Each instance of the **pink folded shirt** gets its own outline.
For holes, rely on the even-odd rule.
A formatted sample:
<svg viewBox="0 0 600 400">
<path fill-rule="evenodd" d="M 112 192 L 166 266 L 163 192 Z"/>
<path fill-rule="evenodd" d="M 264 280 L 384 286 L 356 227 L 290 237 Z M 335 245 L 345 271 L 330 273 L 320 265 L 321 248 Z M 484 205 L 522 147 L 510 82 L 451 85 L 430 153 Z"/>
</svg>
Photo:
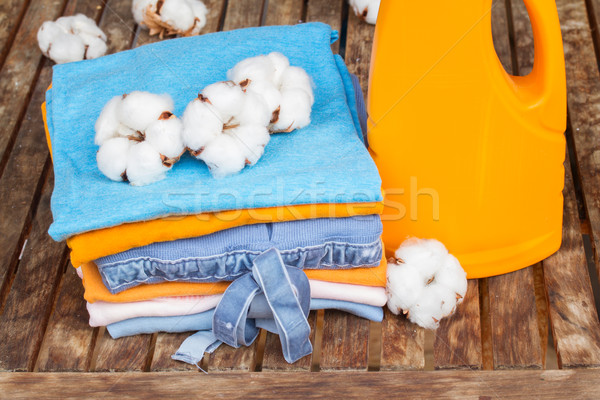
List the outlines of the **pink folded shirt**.
<svg viewBox="0 0 600 400">
<path fill-rule="evenodd" d="M 122 303 L 112 303 L 99 301 L 92 303 L 87 303 L 87 308 L 90 315 L 90 327 L 104 326 L 127 319 L 139 317 L 152 317 L 186 315 L 197 314 L 215 308 L 223 295 L 212 295 L 210 296 L 197 296 L 163 297 L 145 301 Z M 370 305 L 380 307 L 387 303 L 387 296 L 384 288 L 310 280 L 311 298 L 338 300 Z"/>
</svg>

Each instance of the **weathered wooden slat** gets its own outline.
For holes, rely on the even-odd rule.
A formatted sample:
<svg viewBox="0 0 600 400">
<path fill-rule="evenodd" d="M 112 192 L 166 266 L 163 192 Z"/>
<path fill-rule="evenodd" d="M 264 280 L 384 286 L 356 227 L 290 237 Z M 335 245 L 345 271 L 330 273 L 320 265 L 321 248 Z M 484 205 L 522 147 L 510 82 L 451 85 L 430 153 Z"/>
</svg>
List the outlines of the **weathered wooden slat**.
<svg viewBox="0 0 600 400">
<path fill-rule="evenodd" d="M 403 316 L 397 316 L 393 314 L 385 307 L 385 312 L 381 332 L 381 348 L 380 371 L 387 371 L 414 370 L 421 370 L 425 368 L 424 349 L 424 329 L 410 322 Z"/>
<path fill-rule="evenodd" d="M 456 313 L 452 316 L 440 321 L 440 327 L 435 331 L 434 348 L 434 363 L 436 369 L 482 369 L 482 355 L 481 332 L 479 301 L 479 292 L 477 280 L 469 280 L 468 285 L 467 293 L 461 305 L 458 306 Z"/>
<path fill-rule="evenodd" d="M 0 174 L 2 174 L 8 159 L 9 152 L 15 140 L 19 122 L 27 105 L 30 93 L 35 84 L 35 80 L 38 72 L 42 56 L 37 43 L 37 30 L 44 21 L 57 18 L 62 10 L 66 0 L 39 0 L 31 3 L 16 34 L 13 44 L 0 71 L 0 92 L 2 96 L 0 103 L 0 125 L 2 129 L 0 133 Z"/>
<path fill-rule="evenodd" d="M 264 25 L 295 25 L 302 19 L 303 0 L 269 0 L 268 5 L 267 12 Z"/>
<path fill-rule="evenodd" d="M 513 63 L 514 68 L 512 73 L 519 75 L 526 75 L 532 71 L 534 55 L 534 47 L 532 30 L 527 11 L 522 0 L 510 0 L 514 42 L 515 50 L 513 55 L 515 59 Z"/>
<path fill-rule="evenodd" d="M 265 0 L 246 0 L 244 1 L 229 1 L 225 17 L 223 29 L 225 31 L 261 25 L 262 13 Z"/>
<path fill-rule="evenodd" d="M 257 361 L 257 350 L 259 338 L 251 345 L 247 347 L 234 348 L 224 344 L 219 347 L 215 352 L 210 355 L 208 362 L 208 372 L 221 372 L 244 371 L 253 371 L 256 369 Z"/>
<path fill-rule="evenodd" d="M 35 218 L 32 225 L 31 233 L 22 251 L 19 267 L 10 291 L 3 313 L 0 318 L 0 370 L 12 370 L 23 371 L 32 370 L 45 330 L 54 300 L 56 288 L 62 275 L 66 256 L 66 246 L 62 243 L 56 243 L 46 234 L 52 219 L 50 209 L 50 198 L 53 178 L 47 184 Z"/>
<path fill-rule="evenodd" d="M 366 96 L 368 89 L 369 68 L 374 31 L 374 26 L 366 23 L 358 18 L 353 12 L 349 12 L 346 44 L 345 59 L 349 72 L 356 74 L 359 78 L 363 92 Z"/>
<path fill-rule="evenodd" d="M 90 327 L 88 321 L 88 315 L 83 298 L 83 287 L 80 279 L 72 266 L 68 264 L 62 283 L 55 308 L 51 316 L 38 357 L 35 370 L 42 372 L 46 371 L 63 372 L 88 371 L 90 366 L 93 348 L 98 330 Z"/>
<path fill-rule="evenodd" d="M 262 371 L 311 371 L 312 355 L 308 355 L 292 364 L 287 363 L 283 356 L 281 349 L 281 344 L 279 336 L 271 333 L 267 333 L 262 364 Z M 311 334 L 310 338 L 314 351 L 315 339 L 316 319 L 317 313 L 313 310 L 308 317 L 308 321 L 311 328 Z"/>
<path fill-rule="evenodd" d="M 11 46 L 13 39 L 29 3 L 29 2 L 21 0 L 5 0 L 0 3 L 0 68 Z"/>
<path fill-rule="evenodd" d="M 113 372 L 136 371 L 142 371 L 146 369 L 148 361 L 148 357 L 152 336 L 147 334 L 125 337 L 117 339 L 112 339 L 106 329 L 103 335 L 97 339 L 96 350 L 97 358 L 92 362 L 95 362 L 94 372 Z"/>
<path fill-rule="evenodd" d="M 152 371 L 198 371 L 197 367 L 183 362 L 176 361 L 171 359 L 171 355 L 175 353 L 183 341 L 193 333 L 158 333 L 157 336 L 154 353 L 150 369 Z"/>
<path fill-rule="evenodd" d="M 595 248 L 600 250 L 600 182 L 597 178 L 600 174 L 600 154 L 597 147 L 600 142 L 600 77 L 587 15 L 585 0 L 558 0 L 557 4 L 561 25 L 564 48 L 567 55 L 566 70 L 568 93 L 568 107 L 577 157 L 578 170 L 583 190 L 583 196 L 591 227 Z M 596 265 L 599 265 L 599 252 L 595 251 Z"/>
<path fill-rule="evenodd" d="M 512 60 L 510 48 L 508 17 L 506 4 L 505 0 L 493 0 L 492 5 L 492 33 L 495 50 L 502 64 L 507 72 L 512 73 L 513 69 L 512 64 Z"/>
<path fill-rule="evenodd" d="M 133 42 L 135 35 L 135 24 L 131 10 L 131 1 L 115 0 L 108 0 L 105 5 L 105 9 L 100 24 L 100 28 L 106 33 L 108 40 L 108 47 L 107 54 L 112 54 L 121 51 L 129 49 Z"/>
<path fill-rule="evenodd" d="M 558 357 L 558 363 L 561 368 L 600 367 L 600 324 L 594 304 L 594 300 L 585 257 L 570 166 L 568 158 L 565 167 L 566 171 L 565 187 L 563 191 L 565 202 L 563 217 L 563 240 L 560 250 L 543 262 L 544 275 L 553 337 Z"/>
<path fill-rule="evenodd" d="M 321 347 L 320 367 L 322 371 L 347 370 L 367 370 L 369 357 L 368 352 L 369 347 L 368 345 L 370 325 L 368 320 L 349 314 L 335 310 L 326 310 L 324 316 L 323 331 Z"/>
<path fill-rule="evenodd" d="M 82 373 L 64 374 L 58 373 L 0 374 L 0 383 L 4 396 L 11 399 L 36 397 L 70 399 L 112 396 L 119 399 L 150 398 L 223 398 L 231 399 L 300 397 L 305 398 L 367 398 L 371 399 L 395 397 L 412 398 L 497 399 L 532 398 L 541 399 L 595 399 L 600 382 L 600 372 L 588 370 L 555 371 L 483 371 L 475 373 L 468 371 L 407 372 L 391 372 L 369 373 L 358 372 L 338 373 L 310 373 L 288 374 L 270 372 L 246 374 L 199 374 L 190 379 L 190 373 L 136 373 L 120 374 Z"/>
<path fill-rule="evenodd" d="M 505 275 L 488 278 L 491 329 L 493 347 L 494 369 L 528 368 L 542 368 L 544 364 L 537 322 L 537 316 L 532 268 L 526 268 Z"/>
<path fill-rule="evenodd" d="M 342 11 L 343 5 L 346 0 L 308 0 L 306 21 L 310 22 L 314 22 L 316 21 L 323 22 L 330 25 L 334 30 L 341 31 L 342 21 Z M 332 45 L 332 51 L 336 54 L 339 50 L 339 40 Z"/>
</svg>

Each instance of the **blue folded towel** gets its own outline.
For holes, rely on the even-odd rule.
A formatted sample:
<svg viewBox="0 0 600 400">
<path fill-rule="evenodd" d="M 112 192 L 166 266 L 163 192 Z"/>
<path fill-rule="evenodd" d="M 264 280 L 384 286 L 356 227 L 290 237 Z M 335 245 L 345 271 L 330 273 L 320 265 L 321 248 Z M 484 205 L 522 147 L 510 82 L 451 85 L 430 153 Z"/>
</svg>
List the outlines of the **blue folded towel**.
<svg viewBox="0 0 600 400">
<path fill-rule="evenodd" d="M 329 44 L 337 39 L 337 33 L 324 23 L 310 23 L 294 26 L 277 26 L 246 29 L 164 41 L 93 60 L 57 65 L 53 68 L 53 86 L 46 96 L 53 153 L 55 186 L 52 198 L 53 223 L 48 231 L 55 240 L 62 240 L 77 233 L 176 214 L 191 214 L 225 210 L 321 203 L 373 202 L 382 200 L 381 183 L 376 167 L 363 145 L 350 76 L 341 58 L 332 54 Z M 186 155 L 172 169 L 165 180 L 145 187 L 135 187 L 107 179 L 98 171 L 95 155 L 98 148 L 94 143 L 94 124 L 105 103 L 114 96 L 137 90 L 171 94 L 175 103 L 175 114 L 181 115 L 186 105 L 208 84 L 226 79 L 226 72 L 242 59 L 278 50 L 290 59 L 291 64 L 304 68 L 315 83 L 315 102 L 312 112 L 312 123 L 306 128 L 287 134 L 274 135 L 262 158 L 255 166 L 245 169 L 239 174 L 219 180 L 212 179 L 205 164 Z"/>
</svg>

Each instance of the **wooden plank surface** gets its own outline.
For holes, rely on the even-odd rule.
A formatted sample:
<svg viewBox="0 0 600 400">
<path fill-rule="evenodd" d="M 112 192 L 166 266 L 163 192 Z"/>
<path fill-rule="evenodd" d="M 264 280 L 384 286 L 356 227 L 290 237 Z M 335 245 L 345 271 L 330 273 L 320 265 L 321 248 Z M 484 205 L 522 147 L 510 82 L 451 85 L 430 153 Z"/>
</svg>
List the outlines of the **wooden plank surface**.
<svg viewBox="0 0 600 400">
<path fill-rule="evenodd" d="M 320 367 L 322 371 L 345 370 L 367 370 L 369 356 L 368 351 L 369 347 L 368 345 L 370 325 L 368 320 L 336 310 L 325 310 L 324 316 L 323 331 L 321 346 L 321 350 Z"/>
<path fill-rule="evenodd" d="M 157 336 L 150 370 L 154 372 L 159 371 L 197 371 L 198 367 L 182 362 L 173 360 L 171 357 L 177 350 L 183 341 L 195 332 L 189 332 L 187 333 L 158 333 Z"/>
<path fill-rule="evenodd" d="M 66 269 L 60 289 L 57 302 L 50 319 L 37 361 L 36 370 L 41 372 L 48 371 L 60 372 L 65 371 L 73 372 L 89 370 L 98 330 L 90 327 L 88 322 L 89 316 L 83 298 L 83 286 L 74 268 L 69 264 Z"/>
<path fill-rule="evenodd" d="M 12 41 L 29 3 L 28 1 L 18 0 L 3 0 L 0 4 L 0 67 L 1 67 L 8 52 L 12 44 Z"/>
<path fill-rule="evenodd" d="M 61 12 L 66 0 L 39 0 L 32 3 L 25 14 L 0 73 L 0 92 L 2 96 L 0 103 L 0 125 L 2 129 L 0 133 L 0 175 L 2 174 L 7 163 L 9 153 L 14 144 L 16 132 L 24 111 L 28 103 L 30 92 L 34 86 L 42 56 L 37 43 L 37 31 L 39 27 L 45 20 L 58 18 Z M 0 269 L 4 263 L 0 252 Z"/>
<path fill-rule="evenodd" d="M 0 384 L 6 397 L 13 399 L 41 397 L 66 399 L 112 397 L 121 399 L 146 398 L 220 398 L 234 399 L 283 398 L 297 397 L 305 399 L 324 398 L 359 398 L 363 399 L 392 398 L 426 399 L 430 398 L 479 399 L 521 399 L 525 398 L 546 399 L 596 399 L 600 380 L 600 372 L 591 370 L 554 371 L 483 371 L 475 373 L 467 371 L 407 372 L 388 372 L 372 373 L 350 372 L 345 374 L 333 373 L 312 373 L 284 374 L 280 373 L 222 374 L 197 374 L 190 380 L 190 373 L 134 373 L 120 374 L 56 373 L 0 374 Z"/>
<path fill-rule="evenodd" d="M 50 209 L 50 200 L 53 184 L 53 178 L 46 185 L 39 209 L 32 224 L 31 233 L 20 255 L 19 267 L 0 320 L 0 370 L 32 371 L 48 321 L 55 297 L 56 288 L 62 276 L 66 260 L 66 247 L 64 243 L 55 242 L 46 234 L 52 220 Z"/>
<path fill-rule="evenodd" d="M 269 0 L 264 25 L 294 25 L 301 21 L 302 17 L 303 7 L 304 0 Z"/>
<path fill-rule="evenodd" d="M 529 368 L 542 368 L 544 364 L 537 321 L 537 316 L 533 278 L 533 269 L 529 267 L 504 275 L 488 278 L 491 330 L 493 350 L 493 361 L 494 369 Z"/>
<path fill-rule="evenodd" d="M 257 346 L 259 339 L 258 339 L 251 345 L 247 347 L 233 348 L 225 344 L 222 345 L 213 353 L 209 355 L 207 372 L 223 372 L 246 371 L 254 371 L 258 362 L 257 353 Z"/>
<path fill-rule="evenodd" d="M 149 352 L 151 345 L 152 335 L 147 334 L 125 337 L 117 339 L 112 339 L 106 329 L 97 339 L 95 352 L 97 356 L 92 362 L 96 366 L 92 369 L 97 372 L 145 371 L 148 367 L 149 357 Z"/>
<path fill-rule="evenodd" d="M 563 216 L 563 240 L 560 250 L 549 258 L 543 261 L 544 275 L 553 336 L 560 368 L 600 367 L 600 325 L 597 312 L 594 306 L 594 298 L 588 273 L 579 223 L 578 213 L 570 166 L 567 158 L 566 167 L 566 179 L 564 192 L 565 204 Z"/>
<path fill-rule="evenodd" d="M 353 12 L 349 12 L 347 33 L 345 55 L 345 60 L 350 73 L 356 74 L 359 78 L 362 90 L 366 101 L 368 90 L 368 85 L 369 69 L 374 30 L 374 26 L 366 23 L 358 18 Z"/>
<path fill-rule="evenodd" d="M 403 316 L 397 316 L 393 314 L 385 306 L 384 311 L 384 318 L 382 322 L 381 337 L 381 347 L 380 370 L 385 371 L 416 370 L 421 370 L 425 368 L 424 347 L 424 329 L 410 322 Z"/>
<path fill-rule="evenodd" d="M 262 371 L 310 371 L 313 357 L 312 354 L 306 356 L 292 364 L 287 363 L 283 356 L 281 348 L 281 344 L 279 336 L 271 333 L 266 333 L 266 339 L 263 359 L 262 362 Z M 313 345 L 313 354 L 315 350 L 315 339 L 316 321 L 317 313 L 312 310 L 308 317 L 308 321 L 311 328 L 310 340 Z"/>
<path fill-rule="evenodd" d="M 262 20 L 262 13 L 264 2 L 266 0 L 246 0 L 242 1 L 229 1 L 225 16 L 225 20 L 223 28 L 224 31 L 256 26 L 260 25 Z"/>
<path fill-rule="evenodd" d="M 434 364 L 436 369 L 482 369 L 482 350 L 478 280 L 469 280 L 467 292 L 463 301 L 453 316 L 440 321 L 440 326 L 434 333 Z"/>
<path fill-rule="evenodd" d="M 591 226 L 595 248 L 600 249 L 600 182 L 597 178 L 600 174 L 600 152 L 598 146 L 600 142 L 600 76 L 587 15 L 585 0 L 556 0 L 561 24 L 564 48 L 567 55 L 566 70 L 567 86 L 569 94 L 568 99 L 568 108 L 577 157 L 578 170 L 581 181 L 587 213 Z M 599 266 L 598 250 L 595 254 L 596 265 Z"/>
</svg>

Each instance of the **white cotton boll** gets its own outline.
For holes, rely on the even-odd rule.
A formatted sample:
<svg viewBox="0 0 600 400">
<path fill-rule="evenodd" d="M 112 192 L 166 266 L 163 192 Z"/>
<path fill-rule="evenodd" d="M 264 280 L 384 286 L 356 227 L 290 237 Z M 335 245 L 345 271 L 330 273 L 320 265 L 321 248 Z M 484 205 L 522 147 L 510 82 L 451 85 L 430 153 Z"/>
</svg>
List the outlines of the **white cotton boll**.
<svg viewBox="0 0 600 400">
<path fill-rule="evenodd" d="M 101 145 L 108 139 L 117 136 L 120 123 L 119 123 L 117 110 L 121 102 L 122 96 L 115 96 L 105 104 L 95 124 L 95 145 Z"/>
<path fill-rule="evenodd" d="M 182 124 L 180 120 L 173 115 L 166 119 L 162 119 L 152 122 L 145 132 L 145 140 L 152 145 L 154 149 L 164 156 L 171 159 L 178 158 L 184 151 L 185 147 L 182 140 Z"/>
<path fill-rule="evenodd" d="M 292 89 L 300 89 L 305 91 L 309 96 L 311 101 L 310 105 L 314 104 L 313 84 L 311 79 L 304 69 L 294 66 L 290 66 L 284 70 L 281 78 L 280 89 L 283 92 Z"/>
<path fill-rule="evenodd" d="M 206 24 L 207 20 L 207 16 L 208 10 L 204 3 L 199 0 L 187 0 L 188 4 L 191 8 L 195 18 L 195 22 L 193 30 L 191 32 L 192 35 L 198 35 L 202 29 Z"/>
<path fill-rule="evenodd" d="M 106 42 L 101 39 L 96 37 L 91 39 L 87 45 L 88 46 L 85 52 L 85 59 L 94 59 L 102 56 L 106 54 L 107 50 L 107 46 Z"/>
<path fill-rule="evenodd" d="M 237 142 L 245 157 L 245 164 L 254 165 L 262 157 L 264 150 L 270 139 L 270 135 L 268 130 L 265 125 L 258 125 L 241 125 L 236 128 L 228 130 L 226 134 L 231 135 Z"/>
<path fill-rule="evenodd" d="M 67 23 L 70 27 L 71 31 L 75 34 L 81 37 L 85 44 L 89 44 L 94 39 L 98 38 L 104 41 L 108 40 L 105 34 L 97 25 L 95 21 L 88 17 L 83 14 L 78 14 L 71 17 L 63 17 L 58 19 L 57 23 L 64 19 L 68 19 Z"/>
<path fill-rule="evenodd" d="M 272 81 L 275 85 L 280 86 L 281 82 L 284 71 L 290 66 L 288 58 L 281 53 L 277 52 L 273 52 L 269 54 L 268 53 L 267 57 L 271 62 L 274 68 L 274 72 L 272 77 Z"/>
<path fill-rule="evenodd" d="M 164 111 L 168 111 L 172 112 L 174 107 L 171 97 L 167 94 L 160 95 L 147 92 L 134 91 L 124 97 L 119 108 L 119 120 L 125 125 L 135 131 L 143 132 L 153 121 L 157 120 Z"/>
<path fill-rule="evenodd" d="M 250 125 L 260 125 L 264 127 L 268 126 L 272 117 L 272 112 L 264 100 L 263 97 L 253 92 L 246 92 L 243 98 L 243 105 L 239 113 L 235 117 L 236 122 L 243 125 L 247 124 Z"/>
<path fill-rule="evenodd" d="M 192 9 L 186 0 L 164 0 L 160 12 L 161 20 L 177 30 L 184 32 L 189 30 L 193 27 L 194 21 L 194 17 Z"/>
<path fill-rule="evenodd" d="M 199 152 L 222 132 L 223 126 L 222 118 L 217 110 L 211 105 L 198 99 L 196 99 L 187 105 L 182 118 L 183 126 L 182 137 L 184 145 L 192 151 L 196 157 Z"/>
<path fill-rule="evenodd" d="M 461 303 L 467 291 L 467 284 L 466 273 L 454 255 L 448 254 L 442 266 L 435 276 L 435 281 L 439 284 L 444 286 L 453 291 L 458 299 L 458 303 Z"/>
<path fill-rule="evenodd" d="M 289 89 L 291 90 L 282 91 L 282 96 L 278 118 L 270 127 L 271 132 L 290 132 L 296 129 L 302 128 L 310 124 L 311 107 L 312 103 L 310 97 L 304 90 L 298 89 Z"/>
<path fill-rule="evenodd" d="M 226 81 L 224 82 L 217 82 L 206 87 L 202 90 L 202 94 L 219 112 L 224 119 L 223 123 L 227 123 L 230 118 L 238 114 L 241 110 L 243 103 L 244 92 L 242 91 L 241 87 L 230 81 Z"/>
<path fill-rule="evenodd" d="M 105 141 L 100 147 L 96 155 L 98 168 L 105 176 L 114 181 L 123 181 L 123 177 L 127 167 L 128 153 L 132 143 L 131 141 L 125 138 L 112 138 Z"/>
<path fill-rule="evenodd" d="M 137 24 L 141 24 L 144 19 L 145 12 L 149 5 L 153 5 L 154 9 L 156 8 L 156 4 L 158 0 L 133 0 L 132 5 L 132 12 L 134 19 Z"/>
<path fill-rule="evenodd" d="M 377 19 L 378 14 L 380 5 L 380 0 L 349 0 L 350 5 L 354 11 L 355 15 L 364 20 L 370 24 L 375 24 Z"/>
<path fill-rule="evenodd" d="M 448 254 L 448 252 L 444 245 L 438 241 L 433 239 L 425 239 L 411 238 L 404 241 L 395 253 L 395 257 L 402 260 L 407 263 L 417 266 L 425 281 L 430 280 L 443 264 Z"/>
<path fill-rule="evenodd" d="M 282 95 L 278 88 L 270 81 L 252 81 L 246 89 L 246 94 L 251 92 L 261 96 L 271 114 L 280 106 L 281 102 Z"/>
<path fill-rule="evenodd" d="M 388 307 L 393 311 L 400 308 L 407 312 L 410 320 L 428 329 L 435 329 L 438 325 L 440 319 L 452 314 L 465 296 L 467 288 L 466 274 L 457 259 L 449 253 L 443 244 L 433 239 L 421 239 L 411 238 L 402 243 L 395 253 L 396 258 L 403 261 L 398 265 L 390 263 L 388 267 Z M 412 271 L 414 275 L 407 275 L 399 272 L 407 268 Z M 415 296 L 416 287 L 422 288 L 421 292 Z M 409 297 L 411 301 L 404 301 L 404 297 Z"/>
<path fill-rule="evenodd" d="M 444 316 L 441 305 L 441 299 L 439 298 L 439 294 L 436 287 L 432 285 L 429 285 L 424 288 L 422 292 L 421 297 L 417 303 L 409 310 L 408 319 L 412 322 L 426 329 L 435 329 L 439 326 L 439 322 Z"/>
<path fill-rule="evenodd" d="M 400 264 L 388 263 L 387 276 L 388 283 L 387 287 L 388 303 L 388 308 L 395 314 L 399 314 L 401 310 L 407 311 L 417 302 L 420 297 L 425 285 L 423 283 L 421 276 L 416 268 L 408 264 Z"/>
<path fill-rule="evenodd" d="M 131 185 L 138 186 L 142 186 L 150 184 L 160 180 L 164 179 L 169 168 L 163 164 L 160 154 L 154 149 L 150 143 L 146 141 L 133 144 L 129 149 L 127 157 L 127 166 L 126 175 Z"/>
<path fill-rule="evenodd" d="M 52 21 L 47 21 L 42 24 L 37 33 L 37 37 L 38 43 L 40 49 L 44 55 L 48 56 L 48 49 L 55 37 L 69 33 L 64 28 Z"/>
<path fill-rule="evenodd" d="M 48 50 L 48 57 L 58 64 L 70 62 L 80 61 L 84 59 L 85 51 L 85 46 L 82 40 L 77 36 L 69 34 L 61 34 L 54 37 L 52 42 Z"/>
<path fill-rule="evenodd" d="M 219 179 L 236 173 L 242 170 L 246 164 L 246 155 L 235 139 L 229 135 L 225 134 L 221 134 L 210 143 L 199 156 L 198 158 L 206 163 L 213 177 Z"/>
<path fill-rule="evenodd" d="M 271 60 L 267 56 L 262 55 L 248 58 L 247 58 L 239 62 L 231 69 L 227 73 L 228 79 L 233 81 L 238 84 L 248 78 L 251 82 L 268 81 L 272 82 L 273 77 L 275 73 L 275 69 Z"/>
</svg>

